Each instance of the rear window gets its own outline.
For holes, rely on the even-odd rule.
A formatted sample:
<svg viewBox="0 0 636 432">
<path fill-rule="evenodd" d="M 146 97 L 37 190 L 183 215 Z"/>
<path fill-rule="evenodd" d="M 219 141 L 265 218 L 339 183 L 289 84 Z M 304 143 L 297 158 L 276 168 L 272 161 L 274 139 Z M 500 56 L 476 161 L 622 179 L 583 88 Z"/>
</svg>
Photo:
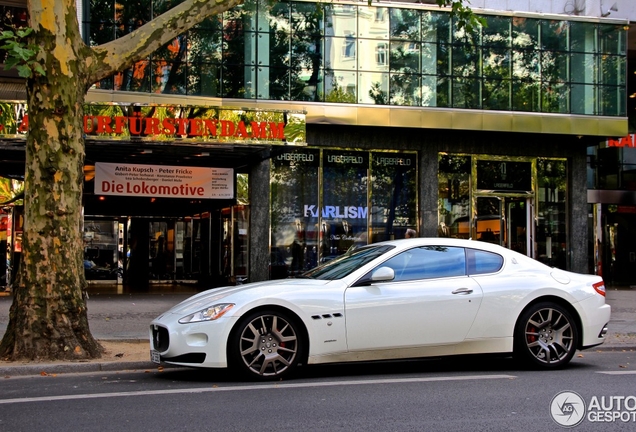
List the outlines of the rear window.
<svg viewBox="0 0 636 432">
<path fill-rule="evenodd" d="M 503 257 L 495 253 L 472 249 L 467 249 L 468 269 L 468 275 L 474 275 L 499 272 L 503 264 Z"/>
</svg>

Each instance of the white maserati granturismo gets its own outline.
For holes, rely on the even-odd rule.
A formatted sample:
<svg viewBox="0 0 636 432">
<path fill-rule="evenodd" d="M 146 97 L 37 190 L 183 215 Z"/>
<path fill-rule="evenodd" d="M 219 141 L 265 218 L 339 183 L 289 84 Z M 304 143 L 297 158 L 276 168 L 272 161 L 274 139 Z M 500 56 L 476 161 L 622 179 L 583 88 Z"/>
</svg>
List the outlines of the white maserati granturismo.
<svg viewBox="0 0 636 432">
<path fill-rule="evenodd" d="M 157 363 L 194 367 L 218 368 L 231 367 L 254 379 L 277 379 L 292 372 L 298 365 L 486 353 L 509 353 L 533 367 L 558 368 L 568 364 L 577 349 L 586 349 L 603 343 L 610 317 L 610 306 L 605 303 L 605 287 L 602 277 L 575 273 L 549 267 L 526 256 L 496 245 L 477 241 L 442 238 L 417 238 L 377 243 L 361 247 L 294 278 L 211 289 L 197 294 L 168 310 L 150 323 L 151 360 Z"/>
</svg>

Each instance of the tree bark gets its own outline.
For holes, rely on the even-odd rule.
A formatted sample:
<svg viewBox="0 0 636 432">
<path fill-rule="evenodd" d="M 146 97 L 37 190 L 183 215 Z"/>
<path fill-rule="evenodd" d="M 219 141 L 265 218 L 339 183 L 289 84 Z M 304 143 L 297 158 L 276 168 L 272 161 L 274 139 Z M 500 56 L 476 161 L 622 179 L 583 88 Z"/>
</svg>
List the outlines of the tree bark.
<svg viewBox="0 0 636 432">
<path fill-rule="evenodd" d="M 11 360 L 68 360 L 98 358 L 104 350 L 90 333 L 87 315 L 83 266 L 82 204 L 84 159 L 83 110 L 87 90 L 94 83 L 132 65 L 209 16 L 221 13 L 241 3 L 244 0 L 187 0 L 132 33 L 105 45 L 91 48 L 85 45 L 79 31 L 75 0 L 28 0 L 29 26 L 34 29 L 32 40 L 40 49 L 36 57 L 46 72 L 46 76 L 35 75 L 27 80 L 29 126 L 26 147 L 23 248 L 23 255 L 10 312 L 10 320 L 0 345 L 0 358 Z"/>
<path fill-rule="evenodd" d="M 0 347 L 0 357 L 11 359 L 75 359 L 98 358 L 103 350 L 90 333 L 84 296 L 85 282 L 83 271 L 82 207 L 84 150 L 83 127 L 83 105 L 87 87 L 85 67 L 81 50 L 86 48 L 82 42 L 74 10 L 74 0 L 38 1 L 30 0 L 31 26 L 36 30 L 33 34 L 33 41 L 40 49 L 38 60 L 47 72 L 46 76 L 35 75 L 27 81 L 29 126 L 26 147 L 23 248 L 23 253 L 17 285 L 13 287 L 14 295 L 9 324 Z"/>
</svg>

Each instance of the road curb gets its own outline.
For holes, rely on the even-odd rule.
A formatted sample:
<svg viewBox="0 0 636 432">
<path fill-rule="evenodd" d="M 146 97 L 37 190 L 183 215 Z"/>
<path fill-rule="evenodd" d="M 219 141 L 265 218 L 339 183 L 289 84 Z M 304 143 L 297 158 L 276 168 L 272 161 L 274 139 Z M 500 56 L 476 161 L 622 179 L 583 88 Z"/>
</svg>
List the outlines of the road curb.
<svg viewBox="0 0 636 432">
<path fill-rule="evenodd" d="M 0 377 L 9 378 L 13 376 L 32 376 L 36 375 L 47 376 L 51 376 L 59 374 L 78 373 L 107 372 L 143 370 L 156 370 L 159 366 L 149 361 L 145 362 L 106 362 L 88 363 L 57 363 L 27 364 L 7 366 L 0 366 Z"/>
</svg>

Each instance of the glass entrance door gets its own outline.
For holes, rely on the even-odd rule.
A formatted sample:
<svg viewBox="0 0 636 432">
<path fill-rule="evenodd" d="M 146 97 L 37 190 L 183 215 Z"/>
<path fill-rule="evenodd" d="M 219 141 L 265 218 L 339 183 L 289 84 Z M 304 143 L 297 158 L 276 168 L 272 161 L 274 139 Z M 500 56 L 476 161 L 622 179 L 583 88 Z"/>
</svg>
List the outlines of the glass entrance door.
<svg viewBox="0 0 636 432">
<path fill-rule="evenodd" d="M 500 245 L 534 258 L 533 240 L 534 236 L 533 209 L 533 198 L 523 197 L 491 196 L 483 196 L 476 199 L 476 214 L 472 226 L 472 238 Z"/>
</svg>

